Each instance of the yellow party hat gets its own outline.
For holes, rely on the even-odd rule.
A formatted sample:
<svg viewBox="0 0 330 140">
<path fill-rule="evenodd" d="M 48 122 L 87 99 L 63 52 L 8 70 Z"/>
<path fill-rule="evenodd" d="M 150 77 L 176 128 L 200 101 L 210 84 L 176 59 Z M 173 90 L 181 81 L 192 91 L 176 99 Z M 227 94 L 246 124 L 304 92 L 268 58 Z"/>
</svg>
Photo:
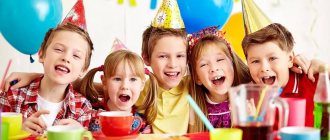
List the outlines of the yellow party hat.
<svg viewBox="0 0 330 140">
<path fill-rule="evenodd" d="M 185 28 L 184 25 L 184 23 L 181 17 L 180 11 L 176 0 L 163 0 L 162 4 L 157 13 L 152 23 L 152 26 L 155 27 L 170 28 L 174 29 L 178 29 Z"/>
<path fill-rule="evenodd" d="M 241 0 L 242 4 L 242 9 L 244 24 L 245 29 L 245 33 L 246 35 L 257 31 L 267 26 L 272 23 L 271 21 L 262 11 L 256 4 L 253 0 Z"/>
</svg>

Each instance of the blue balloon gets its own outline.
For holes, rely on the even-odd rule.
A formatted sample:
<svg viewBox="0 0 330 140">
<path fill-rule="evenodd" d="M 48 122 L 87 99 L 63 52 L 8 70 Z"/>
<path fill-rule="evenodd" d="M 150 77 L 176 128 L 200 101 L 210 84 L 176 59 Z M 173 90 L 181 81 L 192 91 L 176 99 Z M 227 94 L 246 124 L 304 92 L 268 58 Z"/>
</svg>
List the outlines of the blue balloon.
<svg viewBox="0 0 330 140">
<path fill-rule="evenodd" d="M 1 32 L 5 39 L 15 48 L 22 53 L 26 54 L 31 55 L 36 53 L 40 47 L 44 37 L 49 28 L 53 28 L 61 21 L 62 15 L 62 0 L 0 0 L 0 14 Z"/>
<path fill-rule="evenodd" d="M 193 33 L 210 26 L 221 26 L 218 28 L 220 28 L 225 24 L 229 17 L 231 13 L 233 6 L 233 0 L 178 0 L 178 4 L 180 9 L 181 16 L 182 16 L 186 29 L 188 33 Z"/>
</svg>

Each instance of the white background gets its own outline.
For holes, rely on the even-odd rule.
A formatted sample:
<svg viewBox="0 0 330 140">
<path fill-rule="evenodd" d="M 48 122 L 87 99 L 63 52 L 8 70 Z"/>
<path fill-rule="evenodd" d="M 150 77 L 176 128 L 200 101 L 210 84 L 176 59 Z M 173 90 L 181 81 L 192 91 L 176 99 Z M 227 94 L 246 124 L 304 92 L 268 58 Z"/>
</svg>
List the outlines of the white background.
<svg viewBox="0 0 330 140">
<path fill-rule="evenodd" d="M 96 67 L 102 64 L 105 58 L 110 51 L 113 42 L 116 37 L 126 44 L 129 49 L 140 54 L 141 43 L 142 39 L 142 34 L 144 30 L 151 22 L 157 11 L 150 9 L 150 0 L 136 0 L 138 6 L 134 7 L 129 7 L 129 0 L 124 0 L 124 5 L 118 5 L 117 0 L 84 0 L 86 18 L 87 22 L 87 27 L 93 42 L 95 50 L 93 53 L 92 60 L 90 68 Z M 330 52 L 329 43 L 330 45 L 330 16 L 326 13 L 330 13 L 330 0 L 255 0 L 258 5 L 273 22 L 278 22 L 284 25 L 292 32 L 296 42 L 295 50 L 297 53 L 301 53 L 310 58 L 318 54 L 317 56 L 327 63 L 330 63 L 330 56 L 328 59 L 326 53 Z M 1 77 L 9 59 L 13 59 L 13 62 L 9 72 L 15 71 L 26 72 L 43 72 L 43 66 L 38 62 L 37 55 L 32 56 L 36 60 L 32 65 L 29 61 L 29 56 L 21 53 L 14 49 L 0 34 L 0 75 Z M 63 0 L 63 19 L 77 0 Z M 234 3 L 233 13 L 241 11 L 241 6 L 239 1 Z M 162 0 L 158 0 L 158 8 L 160 5 Z"/>
</svg>

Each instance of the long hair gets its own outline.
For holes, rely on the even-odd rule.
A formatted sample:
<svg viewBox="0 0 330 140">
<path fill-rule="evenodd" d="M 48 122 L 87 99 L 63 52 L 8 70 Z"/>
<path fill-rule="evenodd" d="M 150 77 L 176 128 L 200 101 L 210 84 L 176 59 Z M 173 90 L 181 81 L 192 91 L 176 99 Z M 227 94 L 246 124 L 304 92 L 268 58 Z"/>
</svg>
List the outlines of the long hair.
<svg viewBox="0 0 330 140">
<path fill-rule="evenodd" d="M 197 79 L 198 79 L 196 70 L 197 62 L 197 61 L 201 56 L 204 50 L 205 46 L 212 44 L 213 44 L 219 47 L 231 61 L 233 65 L 234 73 L 234 80 L 232 86 L 234 86 L 238 85 L 242 83 L 246 83 L 251 81 L 251 77 L 248 68 L 242 60 L 231 50 L 230 46 L 227 46 L 225 40 L 218 37 L 214 35 L 208 35 L 198 40 L 197 44 L 191 48 L 190 53 L 188 56 L 189 60 L 189 68 L 192 80 L 190 81 L 190 85 L 189 92 L 194 100 L 195 100 L 198 106 L 200 107 L 204 114 L 208 114 L 207 108 L 206 105 L 206 93 L 208 93 L 208 90 L 202 85 L 200 85 L 196 84 Z M 194 117 L 195 121 L 194 125 L 190 125 L 189 128 L 189 132 L 201 132 L 208 131 L 204 125 L 204 124 L 198 117 Z"/>
<path fill-rule="evenodd" d="M 181 37 L 185 42 L 187 45 L 186 38 L 187 35 L 185 29 L 179 29 L 159 28 L 149 26 L 144 32 L 142 38 L 142 56 L 144 60 L 150 62 L 152 53 L 158 41 L 159 40 L 164 37 L 170 36 Z M 150 85 L 147 87 L 151 88 L 147 89 L 147 95 L 143 102 L 143 103 L 145 103 L 138 107 L 139 110 L 143 110 L 145 111 L 145 115 L 147 119 L 147 122 L 151 124 L 156 118 L 157 116 L 157 92 L 159 88 L 158 85 L 157 79 L 153 73 L 149 71 Z"/>
</svg>

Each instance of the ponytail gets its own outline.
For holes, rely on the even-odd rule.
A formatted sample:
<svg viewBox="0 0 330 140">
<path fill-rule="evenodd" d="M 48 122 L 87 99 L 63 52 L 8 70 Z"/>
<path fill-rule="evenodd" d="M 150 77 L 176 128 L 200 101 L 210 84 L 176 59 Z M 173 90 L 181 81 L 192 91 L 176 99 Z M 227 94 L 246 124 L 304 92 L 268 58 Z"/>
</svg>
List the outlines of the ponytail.
<svg viewBox="0 0 330 140">
<path fill-rule="evenodd" d="M 81 82 L 80 89 L 81 94 L 83 95 L 92 103 L 98 102 L 98 98 L 103 96 L 103 91 L 98 91 L 95 87 L 93 83 L 94 77 L 97 71 L 103 71 L 103 65 L 99 67 L 91 69 L 84 77 Z"/>
<path fill-rule="evenodd" d="M 149 75 L 149 77 L 150 81 L 149 86 L 145 85 L 150 88 L 147 89 L 147 94 L 144 100 L 144 104 L 138 107 L 139 110 L 143 110 L 145 111 L 144 114 L 146 116 L 146 120 L 148 124 L 152 124 L 156 118 L 157 114 L 157 95 L 158 85 L 157 80 L 155 77 L 151 72 L 146 69 L 145 68 L 145 73 Z"/>
</svg>

